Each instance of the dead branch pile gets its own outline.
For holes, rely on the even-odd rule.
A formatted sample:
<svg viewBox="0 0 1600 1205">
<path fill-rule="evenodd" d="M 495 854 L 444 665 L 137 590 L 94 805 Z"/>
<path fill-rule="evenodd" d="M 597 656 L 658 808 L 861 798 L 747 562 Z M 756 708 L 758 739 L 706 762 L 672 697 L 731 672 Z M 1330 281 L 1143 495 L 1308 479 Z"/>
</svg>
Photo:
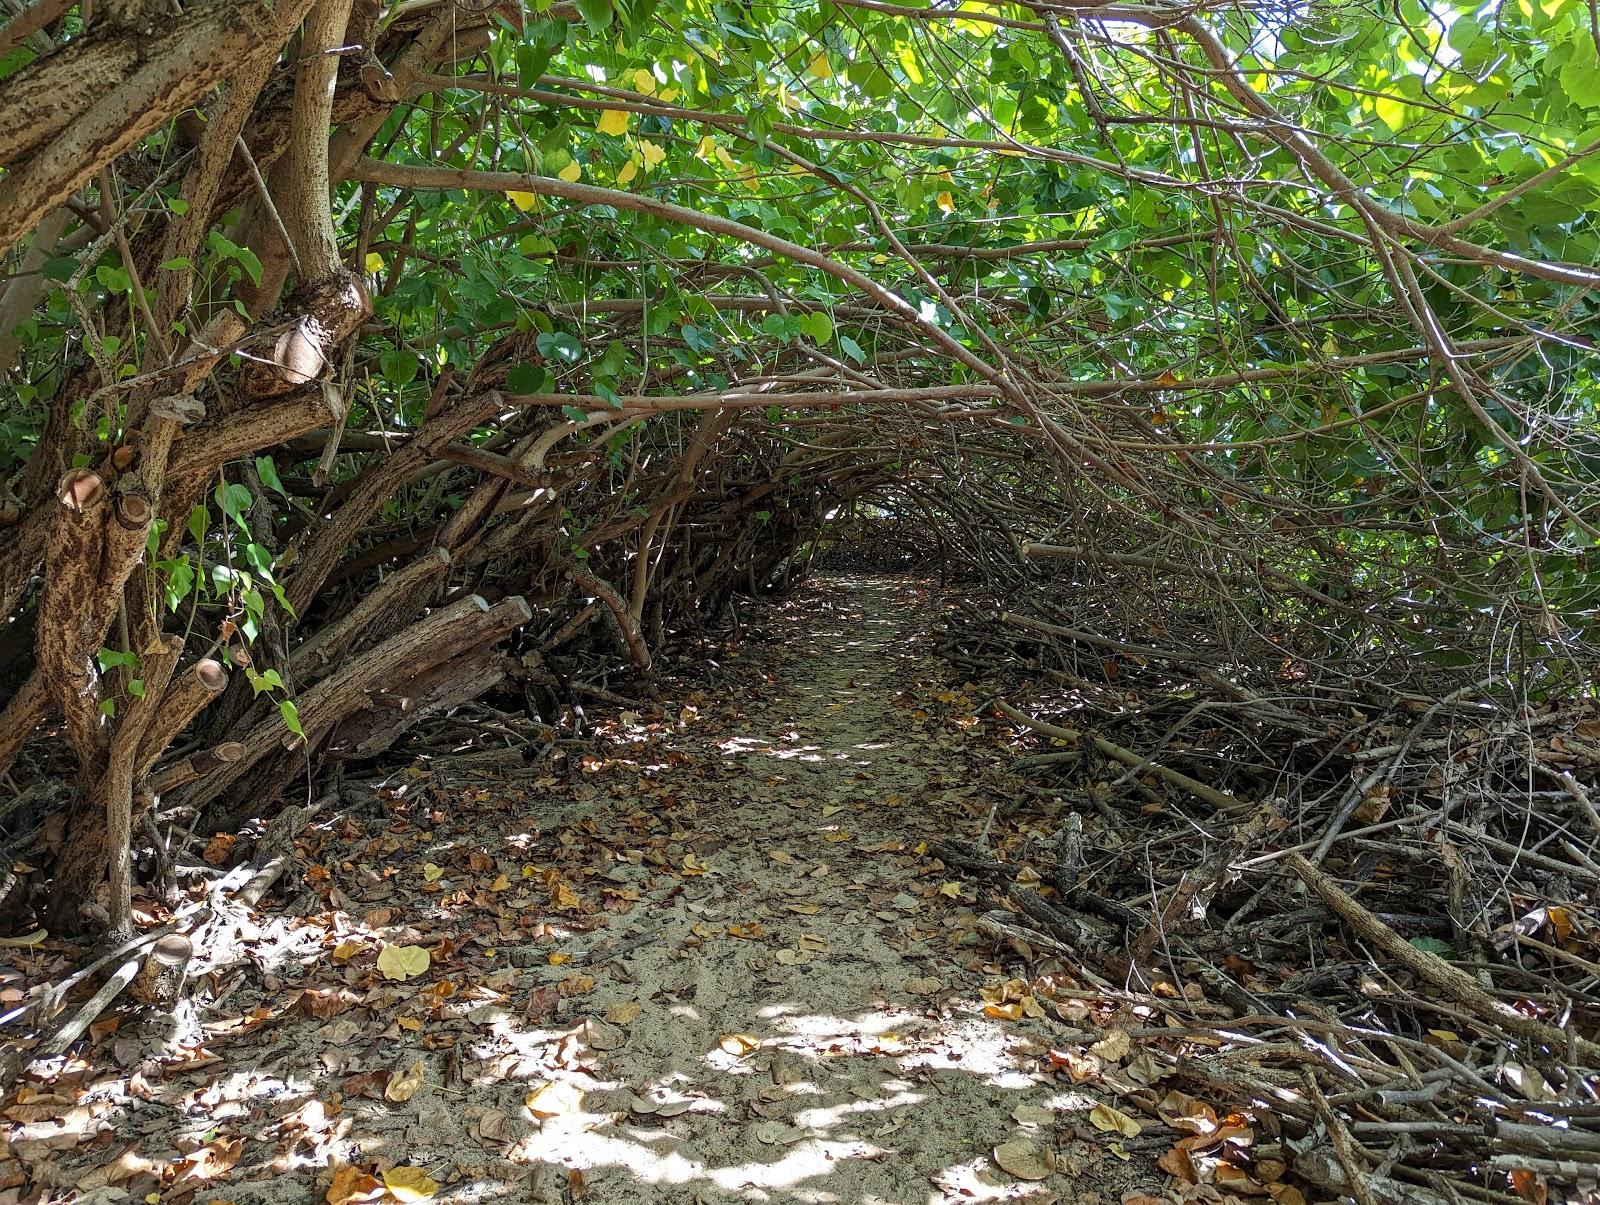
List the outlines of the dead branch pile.
<svg viewBox="0 0 1600 1205">
<path fill-rule="evenodd" d="M 1005 594 L 966 599 L 943 643 L 947 659 L 992 692 L 994 720 L 1012 734 L 1028 789 L 986 845 L 952 841 L 932 852 L 984 886 L 989 931 L 1037 961 L 1039 989 L 1100 988 L 1130 1011 L 1138 1057 L 1122 1068 L 1064 1050 L 1060 1066 L 1075 1077 L 1110 1076 L 1132 1101 L 1186 1133 L 1167 1168 L 1183 1182 L 1285 1196 L 1288 1185 L 1373 1203 L 1518 1199 L 1540 1201 L 1600 1180 L 1600 815 L 1594 799 L 1600 768 L 1600 711 L 1563 691 L 1582 680 L 1570 648 L 1554 652 L 1529 640 L 1508 656 L 1409 658 L 1377 632 L 1404 628 L 1401 610 L 1372 606 L 1376 592 L 1273 582 L 1230 549 L 1167 538 L 1129 539 L 1090 523 L 1067 539 L 1016 543 Z M 1466 622 L 1435 634 L 1442 648 L 1480 638 Z M 1302 623 L 1304 614 L 1358 612 L 1359 623 Z M 1007 543 L 991 531 L 973 561 Z M 1249 1118 L 1229 1140 L 1229 1111 Z M 1245 1131 L 1270 1139 L 1238 1146 Z"/>
</svg>

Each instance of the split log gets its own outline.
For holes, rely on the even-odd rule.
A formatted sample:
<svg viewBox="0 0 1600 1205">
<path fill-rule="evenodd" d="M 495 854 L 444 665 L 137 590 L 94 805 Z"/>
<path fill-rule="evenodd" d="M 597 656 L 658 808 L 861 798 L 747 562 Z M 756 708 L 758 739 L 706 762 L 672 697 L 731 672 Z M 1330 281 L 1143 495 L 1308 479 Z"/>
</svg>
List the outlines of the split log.
<svg viewBox="0 0 1600 1205">
<path fill-rule="evenodd" d="M 404 688 L 405 707 L 387 707 L 381 700 L 401 697 L 384 693 L 372 696 L 372 705 L 341 723 L 330 738 L 327 756 L 346 761 L 371 759 L 388 749 L 405 733 L 432 716 L 446 713 L 476 698 L 506 677 L 503 658 L 489 645 L 482 645 L 391 689 Z"/>
<path fill-rule="evenodd" d="M 307 690 L 295 700 L 308 747 L 319 750 L 329 736 L 346 718 L 368 706 L 370 691 L 387 689 L 391 683 L 406 681 L 473 648 L 494 644 L 530 620 L 533 612 L 522 597 L 511 597 L 492 607 L 482 597 L 473 594 L 414 623 Z M 261 760 L 282 749 L 290 733 L 281 716 L 274 713 L 243 736 L 244 756 L 198 783 L 182 801 L 197 809 L 208 806 Z"/>
</svg>

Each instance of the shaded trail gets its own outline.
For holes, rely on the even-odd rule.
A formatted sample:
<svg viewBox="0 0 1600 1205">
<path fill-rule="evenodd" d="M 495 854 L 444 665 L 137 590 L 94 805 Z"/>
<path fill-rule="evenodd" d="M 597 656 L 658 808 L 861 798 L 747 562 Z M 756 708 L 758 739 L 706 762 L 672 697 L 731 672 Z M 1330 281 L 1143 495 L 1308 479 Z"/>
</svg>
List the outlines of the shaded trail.
<svg viewBox="0 0 1600 1205">
<path fill-rule="evenodd" d="M 972 702 L 944 684 L 926 646 L 934 608 L 906 581 L 828 579 L 760 612 L 724 687 L 690 692 L 658 716 L 623 714 L 608 750 L 565 781 L 506 772 L 465 782 L 413 768 L 395 775 L 381 807 L 347 815 L 304 835 L 298 906 L 254 918 L 255 931 L 221 935 L 210 950 L 221 1006 L 203 1012 L 205 1065 L 187 1068 L 129 1035 L 96 1049 L 99 1143 L 63 1162 L 60 1183 L 88 1187 L 125 1145 L 102 1135 L 149 1131 L 134 1144 L 141 1159 L 179 1158 L 202 1140 L 232 1142 L 232 1183 L 208 1182 L 204 1194 L 244 1203 L 322 1200 L 337 1164 L 352 1189 L 393 1165 L 418 1168 L 440 1184 L 437 1200 L 856 1202 L 907 1205 L 980 1200 L 1115 1200 L 1127 1186 L 1154 1184 L 1146 1165 L 1119 1160 L 1083 1121 L 1096 1102 L 1051 1073 L 1046 1055 L 1055 1021 L 989 1017 L 978 991 L 1005 981 L 999 954 L 974 931 L 970 900 L 916 849 L 920 839 L 975 832 L 1004 782 L 969 715 Z M 429 949 L 427 971 L 404 981 L 386 980 L 377 961 L 386 946 Z M 1031 1157 L 1043 1179 L 1027 1181 L 998 1169 L 990 1152 L 1006 1142 L 1023 1171 Z M 148 1073 L 133 1091 L 118 1059 Z"/>
</svg>

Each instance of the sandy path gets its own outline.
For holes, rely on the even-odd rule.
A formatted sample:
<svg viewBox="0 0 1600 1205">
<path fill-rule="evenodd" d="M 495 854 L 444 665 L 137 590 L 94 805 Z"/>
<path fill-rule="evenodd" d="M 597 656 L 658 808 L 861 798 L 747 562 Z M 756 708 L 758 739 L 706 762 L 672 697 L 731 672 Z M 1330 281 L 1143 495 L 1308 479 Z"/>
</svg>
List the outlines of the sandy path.
<svg viewBox="0 0 1600 1205">
<path fill-rule="evenodd" d="M 92 1200 L 142 1199 L 157 1177 L 168 1201 L 186 1173 L 203 1199 L 267 1203 L 325 1199 L 334 1170 L 348 1164 L 332 1200 L 386 1199 L 371 1178 L 397 1165 L 427 1174 L 441 1201 L 834 1202 L 910 1205 L 990 1200 L 1112 1200 L 1140 1178 L 1082 1120 L 1094 1103 L 1051 1074 L 1044 1056 L 1055 1021 L 986 1017 L 978 992 L 1015 972 L 971 928 L 971 910 L 915 846 L 923 836 L 975 832 L 999 782 L 917 632 L 917 590 L 896 581 L 830 581 L 762 614 L 725 687 L 691 694 L 660 716 L 624 715 L 613 753 L 570 781 L 505 776 L 463 784 L 398 779 L 383 809 L 347 816 L 310 837 L 299 908 L 254 917 L 254 928 L 208 942 L 224 1003 L 202 1012 L 204 1050 L 160 1046 L 132 1022 L 102 1042 L 76 1085 L 93 1108 L 81 1143 L 67 1159 L 32 1159 L 30 1181 L 87 1189 Z M 400 983 L 384 979 L 376 960 L 386 946 L 430 949 L 428 970 Z M 1012 1141 L 1056 1170 L 1030 1182 L 997 1169 L 990 1151 Z M 196 1153 L 220 1147 L 217 1174 L 195 1175 Z M 228 964 L 229 939 L 249 954 Z"/>
</svg>

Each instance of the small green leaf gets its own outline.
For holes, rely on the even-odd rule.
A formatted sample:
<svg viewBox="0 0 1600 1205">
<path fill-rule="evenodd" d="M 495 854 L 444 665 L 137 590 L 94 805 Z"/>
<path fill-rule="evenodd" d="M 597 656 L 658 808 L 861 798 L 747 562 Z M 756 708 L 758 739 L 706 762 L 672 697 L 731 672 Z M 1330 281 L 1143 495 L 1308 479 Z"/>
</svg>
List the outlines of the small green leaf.
<svg viewBox="0 0 1600 1205">
<path fill-rule="evenodd" d="M 1409 939 L 1409 944 L 1421 951 L 1443 957 L 1452 955 L 1455 951 L 1450 943 L 1441 939 L 1429 936 L 1421 936 Z"/>
<path fill-rule="evenodd" d="M 262 484 L 287 500 L 290 496 L 280 479 L 274 460 L 269 456 L 260 456 L 255 458 L 255 467 Z"/>
<path fill-rule="evenodd" d="M 841 335 L 838 341 L 841 350 L 847 358 L 858 364 L 864 364 L 866 360 L 865 352 L 856 340 L 848 336 Z"/>
<path fill-rule="evenodd" d="M 576 406 L 570 405 L 564 405 L 562 408 L 563 415 L 573 422 L 580 423 L 587 421 L 588 416 L 586 412 Z"/>
<path fill-rule="evenodd" d="M 159 267 L 164 270 L 182 270 L 192 267 L 192 260 L 186 256 L 181 256 L 168 259 L 162 262 Z"/>
<path fill-rule="evenodd" d="M 202 503 L 193 507 L 187 521 L 187 530 L 193 539 L 198 543 L 202 543 L 209 527 L 210 521 L 209 511 Z"/>
<path fill-rule="evenodd" d="M 144 682 L 140 679 L 131 679 L 128 684 L 128 690 L 131 695 L 136 698 L 143 699 L 146 693 Z"/>
<path fill-rule="evenodd" d="M 305 736 L 297 708 L 292 700 L 284 699 L 279 702 L 278 706 L 282 719 L 290 732 L 304 740 Z"/>
</svg>

